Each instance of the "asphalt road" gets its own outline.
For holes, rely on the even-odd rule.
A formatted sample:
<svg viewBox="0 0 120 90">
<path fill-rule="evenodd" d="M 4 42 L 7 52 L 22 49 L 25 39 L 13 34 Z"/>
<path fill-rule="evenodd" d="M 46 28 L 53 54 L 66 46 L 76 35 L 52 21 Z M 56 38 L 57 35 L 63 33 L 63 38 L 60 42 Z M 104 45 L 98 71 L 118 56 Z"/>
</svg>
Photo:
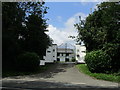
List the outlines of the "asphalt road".
<svg viewBox="0 0 120 90">
<path fill-rule="evenodd" d="M 75 66 L 74 63 L 62 63 L 58 64 L 53 64 L 53 66 L 48 70 L 42 73 L 37 74 L 33 75 L 18 76 L 3 78 L 2 81 L 2 86 L 3 90 L 31 90 L 36 89 L 40 90 L 53 89 L 58 88 L 56 89 L 61 89 L 63 90 L 64 88 L 70 90 L 80 90 L 78 89 L 85 90 L 99 90 L 104 89 L 115 90 L 120 90 L 118 86 L 119 86 L 118 83 L 110 82 L 108 81 L 98 80 L 88 76 L 80 72 L 79 71 Z"/>
</svg>

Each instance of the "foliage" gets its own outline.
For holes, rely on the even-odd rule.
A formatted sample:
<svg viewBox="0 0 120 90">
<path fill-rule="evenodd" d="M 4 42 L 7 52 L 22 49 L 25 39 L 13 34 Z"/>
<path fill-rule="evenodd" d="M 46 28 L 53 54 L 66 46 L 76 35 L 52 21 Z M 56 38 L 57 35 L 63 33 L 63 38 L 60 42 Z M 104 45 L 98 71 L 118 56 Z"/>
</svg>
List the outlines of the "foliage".
<svg viewBox="0 0 120 90">
<path fill-rule="evenodd" d="M 98 73 L 94 73 L 90 72 L 86 64 L 79 64 L 75 66 L 79 69 L 79 71 L 84 73 L 92 77 L 96 77 L 94 78 L 108 81 L 116 82 L 120 82 L 120 76 L 118 74 L 117 76 L 117 72 L 115 76 L 115 74 L 108 74 Z"/>
<path fill-rule="evenodd" d="M 38 69 L 31 71 L 26 71 L 28 72 L 24 71 L 16 70 L 18 71 L 14 70 L 12 70 L 5 72 L 2 73 L 2 78 L 7 77 L 14 76 L 18 76 L 29 75 L 41 73 L 47 70 L 51 67 L 55 65 L 53 65 L 47 64 L 43 66 L 39 66 Z"/>
<path fill-rule="evenodd" d="M 19 8 L 18 3 L 14 2 L 16 3 L 5 2 L 7 3 L 2 3 L 2 47 L 3 45 L 2 50 L 2 56 L 3 54 L 2 58 L 3 60 L 2 62 L 3 70 L 12 68 L 14 65 L 14 61 L 16 57 L 21 51 L 21 47 L 19 47 L 19 45 L 17 41 L 18 41 L 19 29 L 20 31 L 23 27 L 22 28 L 22 23 L 24 15 L 24 13 L 20 7 Z"/>
<path fill-rule="evenodd" d="M 89 15 L 86 19 L 84 26 L 82 25 L 81 24 L 81 20 L 80 23 L 75 24 L 75 26 L 77 29 L 79 34 L 78 35 L 78 40 L 82 40 L 85 44 L 87 48 L 88 51 L 97 50 L 97 49 L 101 49 L 105 43 L 120 43 L 120 30 L 119 19 L 120 7 L 119 2 L 104 2 L 99 5 L 98 6 L 98 10 L 95 10 L 93 13 L 89 14 Z"/>
<path fill-rule="evenodd" d="M 18 70 L 23 71 L 30 71 L 37 70 L 38 66 L 39 68 L 40 61 L 39 56 L 35 53 L 26 52 L 26 53 L 21 54 L 17 57 L 16 64 L 18 66 L 16 66 Z"/>
<path fill-rule="evenodd" d="M 120 71 L 120 54 L 119 56 L 120 52 L 120 48 L 119 44 L 117 44 L 107 43 L 106 45 L 105 43 L 102 50 L 110 56 L 112 60 L 111 62 L 112 70 L 113 72 L 117 72 Z"/>
<path fill-rule="evenodd" d="M 106 54 L 106 53 L 101 50 L 97 50 L 99 51 L 94 51 L 87 53 L 85 57 L 85 61 L 88 67 L 91 72 L 104 73 L 110 70 L 111 70 L 111 60 L 110 56 Z"/>
<path fill-rule="evenodd" d="M 41 59 L 45 53 L 46 48 L 50 45 L 51 45 L 52 41 L 48 35 L 46 34 L 45 33 L 47 26 L 48 26 L 46 22 L 47 19 L 44 18 L 44 16 L 47 12 L 47 10 L 48 8 L 44 6 L 44 2 L 2 2 L 2 42 L 3 62 L 3 71 L 6 70 L 11 69 L 9 68 L 14 69 L 15 67 L 15 65 L 16 59 L 18 55 L 23 53 L 24 52 L 34 52 L 38 54 Z"/>
<path fill-rule="evenodd" d="M 110 56 L 112 60 L 107 64 L 109 65 L 110 63 L 111 67 L 111 70 L 117 72 L 119 71 L 120 65 L 120 55 L 119 57 L 120 49 L 120 17 L 120 3 L 118 2 L 104 2 L 98 5 L 97 6 L 97 10 L 96 10 L 87 17 L 85 22 L 84 25 L 82 20 L 80 20 L 80 23 L 75 24 L 75 26 L 78 31 L 78 40 L 84 42 L 87 50 L 87 52 L 93 51 L 100 50 L 102 49 L 104 52 Z M 102 61 L 104 62 L 106 59 Z M 98 55 L 97 55 L 98 57 L 100 56 Z M 98 60 L 94 61 L 97 62 L 97 61 Z M 99 67 L 98 68 L 99 70 Z"/>
</svg>

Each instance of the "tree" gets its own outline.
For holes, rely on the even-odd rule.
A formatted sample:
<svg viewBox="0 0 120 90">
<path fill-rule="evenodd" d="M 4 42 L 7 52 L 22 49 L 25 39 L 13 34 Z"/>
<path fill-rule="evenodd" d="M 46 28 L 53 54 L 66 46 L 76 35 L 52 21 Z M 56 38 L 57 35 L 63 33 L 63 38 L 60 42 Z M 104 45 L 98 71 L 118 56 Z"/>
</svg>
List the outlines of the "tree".
<svg viewBox="0 0 120 90">
<path fill-rule="evenodd" d="M 44 2 L 3 2 L 2 5 L 2 30 L 3 28 L 2 37 L 2 41 L 3 63 L 3 69 L 8 69 L 12 67 L 15 68 L 15 64 L 18 65 L 16 64 L 18 63 L 14 63 L 18 60 L 16 59 L 18 55 L 23 53 L 26 52 L 34 52 L 36 53 L 42 58 L 45 53 L 46 49 L 52 42 L 49 36 L 46 34 L 45 33 L 47 26 L 48 26 L 46 22 L 47 19 L 44 19 L 44 16 L 47 12 L 47 7 L 44 6 Z"/>
<path fill-rule="evenodd" d="M 96 51 L 102 49 L 105 53 L 109 55 L 112 60 L 111 60 L 110 64 L 112 68 L 111 71 L 116 72 L 120 70 L 120 54 L 119 56 L 120 50 L 120 3 L 118 2 L 104 2 L 98 5 L 98 10 L 96 10 L 91 14 L 89 14 L 89 15 L 86 19 L 84 26 L 80 26 L 82 25 L 78 23 L 74 25 L 77 29 L 79 34 L 78 35 L 78 40 L 82 40 L 85 44 L 88 51 L 88 52 L 96 50 Z"/>
<path fill-rule="evenodd" d="M 26 28 L 24 32 L 23 30 L 21 33 L 22 38 L 21 39 L 23 43 L 22 45 L 24 50 L 27 51 L 32 52 L 36 52 L 40 57 L 42 59 L 46 52 L 46 48 L 52 44 L 52 40 L 50 38 L 45 32 L 48 25 L 47 26 L 46 19 L 44 19 L 44 15 L 48 12 L 46 11 L 48 8 L 43 6 L 44 4 L 44 2 L 29 2 L 27 3 L 23 3 L 20 5 L 24 8 L 22 9 L 25 10 L 26 14 L 26 18 L 24 23 Z"/>
<path fill-rule="evenodd" d="M 88 51 L 96 50 L 97 49 L 101 49 L 105 43 L 119 43 L 120 41 L 120 25 L 119 27 L 120 19 L 119 21 L 120 15 L 120 5 L 117 1 L 116 3 L 114 2 L 104 2 L 99 5 L 98 6 L 98 10 L 95 11 L 86 18 L 85 24 L 82 28 L 80 24 L 75 24 L 75 26 L 78 30 L 79 34 L 78 36 L 80 41 L 81 39 L 85 44 L 87 48 Z"/>
<path fill-rule="evenodd" d="M 19 30 L 23 29 L 22 28 L 22 23 L 24 19 L 23 20 L 24 14 L 24 13 L 21 8 L 20 8 L 18 3 L 14 2 L 16 3 L 12 3 L 4 2 L 2 4 L 2 47 L 3 45 L 2 49 L 3 55 L 2 53 L 3 57 L 2 55 L 3 61 L 2 60 L 3 65 L 3 69 L 5 69 L 7 67 L 12 67 L 16 56 L 20 53 L 21 50 L 18 43 L 17 42 L 19 35 Z"/>
</svg>

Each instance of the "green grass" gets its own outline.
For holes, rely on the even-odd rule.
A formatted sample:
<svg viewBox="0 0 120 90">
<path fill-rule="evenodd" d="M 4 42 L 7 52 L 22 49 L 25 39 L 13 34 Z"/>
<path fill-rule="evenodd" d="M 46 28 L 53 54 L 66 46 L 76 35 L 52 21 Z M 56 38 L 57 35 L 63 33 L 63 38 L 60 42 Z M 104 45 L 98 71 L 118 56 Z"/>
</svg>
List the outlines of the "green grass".
<svg viewBox="0 0 120 90">
<path fill-rule="evenodd" d="M 11 70 L 3 72 L 2 71 L 2 75 L 3 79 L 5 77 L 13 76 L 17 76 L 30 75 L 34 74 L 41 73 L 49 69 L 53 64 L 47 64 L 44 66 L 39 66 L 38 70 L 29 72 L 24 72 L 16 71 L 12 70 L 14 71 Z"/>
<path fill-rule="evenodd" d="M 79 64 L 75 66 L 79 69 L 79 71 L 84 73 L 88 75 L 97 79 L 99 79 L 109 81 L 116 82 L 120 82 L 120 75 L 115 74 L 117 75 L 113 74 L 109 74 L 99 73 L 91 73 L 88 68 L 86 64 Z"/>
</svg>

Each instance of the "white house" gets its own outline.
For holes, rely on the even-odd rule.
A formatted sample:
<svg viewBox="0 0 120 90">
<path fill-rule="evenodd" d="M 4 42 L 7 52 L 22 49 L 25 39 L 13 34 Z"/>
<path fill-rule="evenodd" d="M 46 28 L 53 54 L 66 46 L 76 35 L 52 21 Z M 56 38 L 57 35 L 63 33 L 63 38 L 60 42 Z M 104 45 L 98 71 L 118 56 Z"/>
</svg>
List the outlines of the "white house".
<svg viewBox="0 0 120 90">
<path fill-rule="evenodd" d="M 77 45 L 79 44 L 75 45 L 75 56 L 77 63 L 85 63 L 84 58 L 85 60 L 86 51 L 86 47 L 83 45 Z"/>
<path fill-rule="evenodd" d="M 57 48 L 57 61 L 62 61 L 66 62 L 71 61 L 72 58 L 74 58 L 74 51 L 75 50 L 71 49 L 66 48 L 68 49 L 62 48 Z"/>
<path fill-rule="evenodd" d="M 49 47 L 46 51 L 46 55 L 43 57 L 46 63 L 50 63 L 56 61 L 57 59 L 57 44 L 51 44 L 53 45 Z"/>
</svg>

